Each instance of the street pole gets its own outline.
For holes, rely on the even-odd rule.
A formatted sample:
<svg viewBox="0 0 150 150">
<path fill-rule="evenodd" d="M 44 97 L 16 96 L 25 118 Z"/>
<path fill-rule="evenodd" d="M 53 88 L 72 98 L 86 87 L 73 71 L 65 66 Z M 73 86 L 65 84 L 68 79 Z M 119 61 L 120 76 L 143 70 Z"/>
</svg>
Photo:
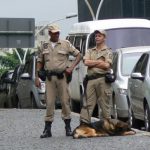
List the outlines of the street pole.
<svg viewBox="0 0 150 150">
<path fill-rule="evenodd" d="M 21 64 L 22 64 L 22 60 L 19 53 L 18 53 L 17 49 L 14 49 L 19 59 L 20 63 Z"/>
<path fill-rule="evenodd" d="M 104 2 L 104 0 L 101 0 L 98 7 L 96 14 L 96 20 L 98 20 L 99 14 L 102 6 Z"/>
<path fill-rule="evenodd" d="M 52 24 L 59 21 L 72 18 L 77 17 L 77 14 L 71 14 L 73 15 L 68 15 L 64 18 L 57 19 L 51 22 L 50 22 L 42 27 L 42 28 L 39 29 L 39 31 L 37 31 L 37 34 L 36 32 L 35 37 L 37 37 L 39 33 L 43 30 L 48 27 L 48 25 Z"/>
</svg>

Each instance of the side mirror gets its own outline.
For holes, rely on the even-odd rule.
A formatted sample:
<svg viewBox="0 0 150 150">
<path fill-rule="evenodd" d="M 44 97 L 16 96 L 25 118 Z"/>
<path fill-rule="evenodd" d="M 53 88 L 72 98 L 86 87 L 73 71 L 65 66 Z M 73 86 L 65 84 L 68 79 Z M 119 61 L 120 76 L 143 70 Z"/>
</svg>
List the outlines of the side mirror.
<svg viewBox="0 0 150 150">
<path fill-rule="evenodd" d="M 27 80 L 31 79 L 31 75 L 30 77 L 29 73 L 24 73 L 19 77 L 22 79 Z"/>
<path fill-rule="evenodd" d="M 134 72 L 136 73 L 131 73 L 131 78 L 136 79 L 138 79 L 143 81 L 145 77 L 140 73 L 138 72 Z"/>
</svg>

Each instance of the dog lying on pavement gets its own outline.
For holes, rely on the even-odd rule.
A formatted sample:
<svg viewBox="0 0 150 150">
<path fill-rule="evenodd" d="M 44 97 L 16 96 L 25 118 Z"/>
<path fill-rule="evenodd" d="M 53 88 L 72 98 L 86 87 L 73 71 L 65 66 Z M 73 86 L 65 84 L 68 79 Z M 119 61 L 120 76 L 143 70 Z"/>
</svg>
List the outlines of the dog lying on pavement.
<svg viewBox="0 0 150 150">
<path fill-rule="evenodd" d="M 131 128 L 128 124 L 122 121 L 115 119 L 105 119 L 103 120 L 97 121 L 90 124 L 82 123 L 77 127 L 74 129 L 73 134 L 73 138 L 77 139 L 80 138 L 99 137 L 104 136 L 118 136 L 133 135 L 137 133 L 133 130 Z"/>
</svg>

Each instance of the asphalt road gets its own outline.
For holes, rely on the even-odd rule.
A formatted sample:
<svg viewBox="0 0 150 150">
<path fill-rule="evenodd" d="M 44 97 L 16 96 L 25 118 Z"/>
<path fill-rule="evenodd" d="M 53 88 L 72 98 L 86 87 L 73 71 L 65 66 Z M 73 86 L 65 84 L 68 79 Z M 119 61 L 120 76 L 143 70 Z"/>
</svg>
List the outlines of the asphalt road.
<svg viewBox="0 0 150 150">
<path fill-rule="evenodd" d="M 65 137 L 64 123 L 61 118 L 60 110 L 55 110 L 55 117 L 54 122 L 52 125 L 52 131 L 53 137 L 45 139 L 40 139 L 39 137 L 43 130 L 44 126 L 44 120 L 45 110 L 35 109 L 0 109 L 0 150 L 150 150 L 150 133 L 142 131 L 136 130 L 138 134 L 131 136 L 125 136 L 103 137 L 94 138 L 80 139 L 74 139 L 71 137 Z M 79 123 L 79 115 L 72 112 L 72 123 L 71 123 L 73 130 Z"/>
</svg>

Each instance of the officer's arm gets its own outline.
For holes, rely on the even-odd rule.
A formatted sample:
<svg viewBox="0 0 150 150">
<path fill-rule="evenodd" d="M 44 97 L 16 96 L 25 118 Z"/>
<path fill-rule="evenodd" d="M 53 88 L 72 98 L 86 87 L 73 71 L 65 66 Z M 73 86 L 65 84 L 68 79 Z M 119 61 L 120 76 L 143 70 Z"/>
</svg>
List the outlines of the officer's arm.
<svg viewBox="0 0 150 150">
<path fill-rule="evenodd" d="M 78 53 L 74 62 L 71 67 L 72 68 L 74 69 L 76 65 L 80 62 L 81 58 L 81 54 L 79 53 Z"/>
<path fill-rule="evenodd" d="M 36 71 L 37 69 L 37 72 L 41 70 L 43 68 L 43 64 L 41 62 L 37 62 L 36 69 L 37 67 Z"/>
<path fill-rule="evenodd" d="M 94 66 L 97 68 L 106 70 L 110 68 L 111 66 L 109 62 L 102 61 L 100 62 L 96 65 Z"/>
<path fill-rule="evenodd" d="M 109 51 L 105 59 L 106 60 L 99 60 L 99 63 L 94 67 L 106 70 L 110 68 L 112 64 L 112 53 L 109 49 Z"/>
<path fill-rule="evenodd" d="M 70 67 L 66 69 L 66 72 L 70 74 L 70 72 L 71 74 L 76 65 L 80 62 L 81 58 L 81 54 L 79 53 L 78 53 L 74 62 Z"/>
<path fill-rule="evenodd" d="M 100 63 L 98 60 L 96 60 L 84 59 L 84 64 L 89 67 L 94 67 Z"/>
</svg>

